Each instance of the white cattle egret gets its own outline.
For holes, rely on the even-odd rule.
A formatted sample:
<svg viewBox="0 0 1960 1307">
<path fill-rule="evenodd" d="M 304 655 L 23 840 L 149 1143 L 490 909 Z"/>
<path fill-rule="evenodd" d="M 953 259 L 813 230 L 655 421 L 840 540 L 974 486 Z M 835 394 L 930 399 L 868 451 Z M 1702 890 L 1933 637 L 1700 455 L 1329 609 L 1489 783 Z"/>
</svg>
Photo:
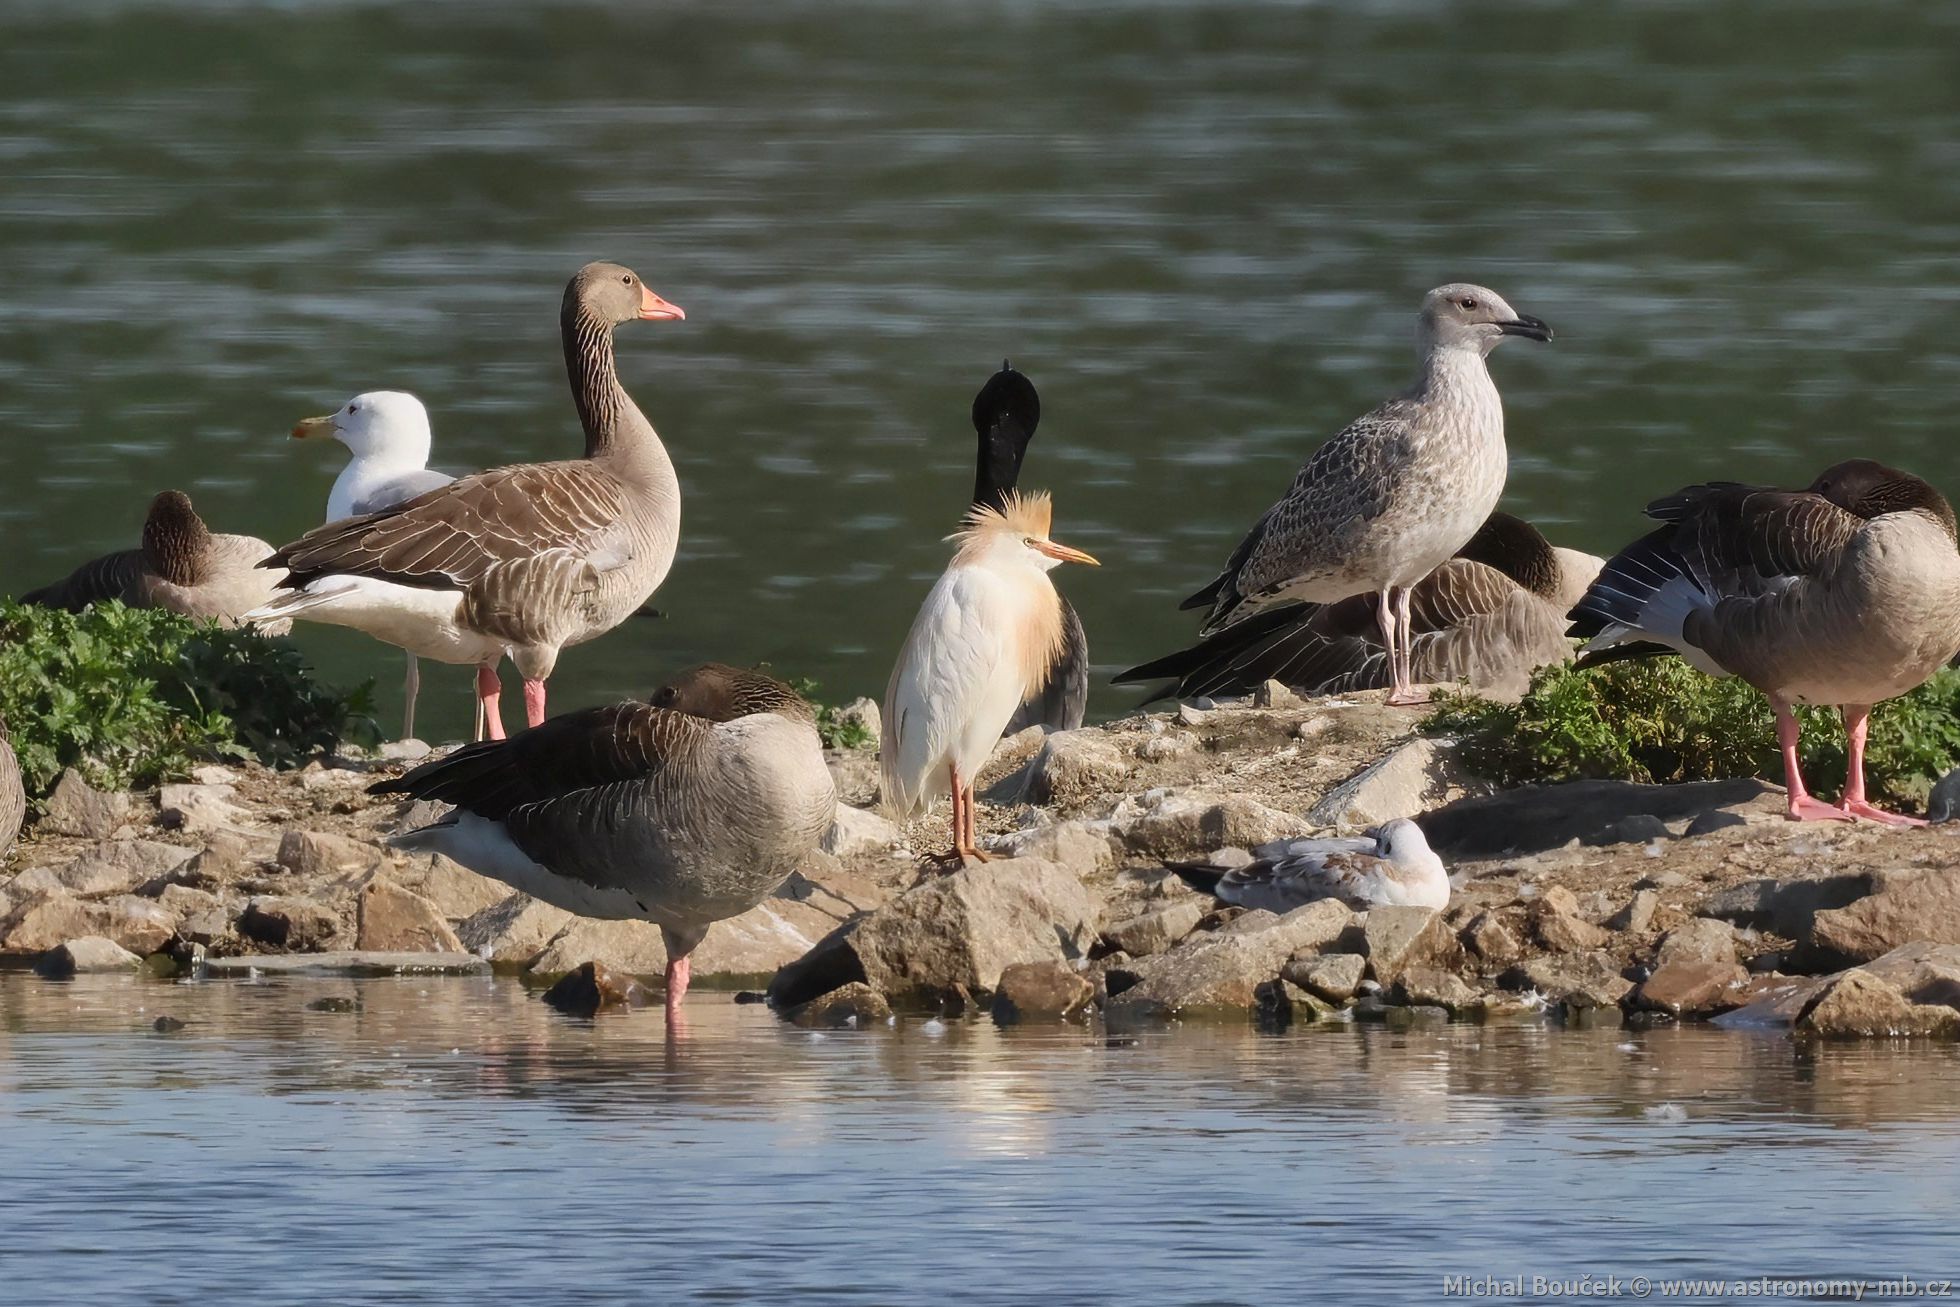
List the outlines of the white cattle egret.
<svg viewBox="0 0 1960 1307">
<path fill-rule="evenodd" d="M 1061 601 L 1047 573 L 1062 561 L 1097 564 L 1090 555 L 1048 539 L 1053 507 L 1048 494 L 1007 492 L 999 509 L 977 503 L 968 512 L 953 560 L 923 603 L 894 669 L 883 705 L 884 734 L 880 752 L 884 803 L 903 820 L 947 792 L 953 798 L 953 859 L 987 857 L 975 846 L 973 780 L 1017 708 L 1046 681 L 1065 636 Z"/>
</svg>

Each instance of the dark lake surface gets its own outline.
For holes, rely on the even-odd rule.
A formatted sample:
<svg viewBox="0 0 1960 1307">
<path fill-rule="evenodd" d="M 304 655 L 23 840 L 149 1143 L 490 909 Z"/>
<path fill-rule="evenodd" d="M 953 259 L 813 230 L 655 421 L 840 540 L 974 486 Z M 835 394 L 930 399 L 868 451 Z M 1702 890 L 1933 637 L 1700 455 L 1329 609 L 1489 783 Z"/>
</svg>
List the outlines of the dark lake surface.
<svg viewBox="0 0 1960 1307">
<path fill-rule="evenodd" d="M 1796 1047 L 1780 1037 L 1689 1029 L 1564 1031 L 1541 1025 L 1304 1028 L 1274 1036 L 1234 1022 L 1110 1038 L 1084 1027 L 1010 1028 L 908 1019 L 865 1031 L 805 1032 L 724 993 L 691 993 L 685 1030 L 670 1031 L 657 1008 L 574 1021 L 502 978 L 164 982 L 102 977 L 57 984 L 0 973 L 0 1279 L 8 1302 L 286 1303 L 1140 1303 L 1439 1302 L 1446 1276 L 1950 1276 L 1960 1148 L 1960 1050 L 1949 1044 Z M 174 1034 L 151 1030 L 160 1014 L 186 1023 Z"/>
<path fill-rule="evenodd" d="M 1203 582 L 1316 443 L 1411 375 L 1411 314 L 1423 289 L 1450 278 L 1484 281 L 1559 330 L 1548 348 L 1513 342 L 1493 359 L 1510 418 L 1511 505 L 1571 545 L 1606 550 L 1632 537 L 1648 497 L 1708 476 L 1799 482 L 1852 453 L 1887 457 L 1954 489 L 1960 224 L 1960 9 L 1935 5 L 1763 3 L 1042 4 L 319 2 L 15 0 L 0 18 L 0 592 L 22 590 L 97 552 L 133 543 L 152 492 L 184 487 L 215 526 L 283 541 L 317 522 L 341 451 L 288 441 L 291 423 L 367 388 L 411 388 L 433 409 L 438 463 L 457 470 L 576 453 L 580 444 L 559 361 L 555 312 L 565 277 L 595 255 L 629 262 L 689 317 L 623 332 L 623 373 L 678 460 L 686 498 L 680 559 L 655 602 L 663 611 L 565 657 L 553 693 L 566 706 L 644 691 L 674 665 L 711 656 L 820 678 L 830 695 L 877 694 L 970 486 L 969 398 L 1005 354 L 1038 382 L 1046 410 L 1026 481 L 1058 492 L 1057 534 L 1102 556 L 1105 568 L 1064 575 L 1105 673 L 1172 646 L 1192 629 L 1174 601 Z M 358 636 L 310 627 L 299 638 L 333 678 L 379 677 L 392 705 L 399 663 Z M 425 686 L 429 734 L 467 730 L 468 677 L 436 669 Z M 1134 695 L 1099 685 L 1094 711 L 1119 712 Z"/>
</svg>

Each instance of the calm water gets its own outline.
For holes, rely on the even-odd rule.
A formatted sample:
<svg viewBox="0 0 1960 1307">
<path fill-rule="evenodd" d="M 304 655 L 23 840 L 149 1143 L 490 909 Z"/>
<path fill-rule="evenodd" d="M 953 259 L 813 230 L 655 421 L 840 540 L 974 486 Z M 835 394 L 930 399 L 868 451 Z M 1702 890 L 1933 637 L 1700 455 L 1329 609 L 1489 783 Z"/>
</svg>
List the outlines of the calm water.
<svg viewBox="0 0 1960 1307">
<path fill-rule="evenodd" d="M 1960 490 L 1952 442 L 1960 318 L 1960 86 L 1950 74 L 1960 9 L 1685 0 L 1611 14 L 1595 3 L 1169 4 L 638 3 L 14 0 L 0 18 L 0 590 L 17 590 L 133 538 L 152 491 L 183 486 L 217 526 L 286 540 L 316 522 L 340 451 L 287 441 L 290 424 L 368 387 L 409 387 L 435 412 L 438 462 L 459 469 L 577 452 L 554 324 L 563 279 L 594 255 L 630 262 L 690 317 L 624 333 L 623 371 L 680 464 L 687 502 L 680 560 L 656 604 L 671 613 L 571 653 L 553 684 L 566 705 L 638 691 L 686 659 L 769 660 L 843 694 L 878 691 L 971 481 L 967 404 L 1003 354 L 1039 383 L 1047 412 L 1027 479 L 1058 490 L 1058 530 L 1109 564 L 1065 577 L 1106 671 L 1161 651 L 1190 631 L 1172 602 L 1205 580 L 1315 442 L 1410 375 L 1410 313 L 1424 288 L 1452 277 L 1487 281 L 1559 329 L 1552 347 L 1511 343 L 1494 360 L 1512 420 L 1512 505 L 1594 549 L 1625 542 L 1647 496 L 1708 475 L 1804 481 L 1830 459 L 1872 452 Z M 335 677 L 379 674 L 392 701 L 398 665 L 356 636 L 311 629 L 305 644 Z M 467 677 L 452 671 L 428 687 L 434 733 L 467 729 Z M 1095 710 L 1119 711 L 1133 696 L 1102 687 Z"/>
<path fill-rule="evenodd" d="M 1303 1030 L 1276 1036 L 1229 1024 L 1108 1041 L 1080 1028 L 1000 1032 L 989 1023 L 809 1034 L 719 993 L 690 997 L 687 1031 L 670 1035 L 657 1009 L 582 1022 L 556 1015 L 512 981 L 44 982 L 0 975 L 0 1273 L 12 1302 L 101 1301 L 114 1289 L 160 1303 L 698 1302 L 1275 1303 L 1305 1300 L 1432 1302 L 1446 1274 L 1675 1276 L 1951 1274 L 1960 1124 L 1954 1046 L 1795 1048 L 1781 1039 L 1690 1030 L 1561 1032 L 1535 1026 Z M 352 998 L 355 1012 L 309 1011 L 321 997 Z M 166 1012 L 188 1023 L 169 1036 L 148 1029 Z"/>
</svg>

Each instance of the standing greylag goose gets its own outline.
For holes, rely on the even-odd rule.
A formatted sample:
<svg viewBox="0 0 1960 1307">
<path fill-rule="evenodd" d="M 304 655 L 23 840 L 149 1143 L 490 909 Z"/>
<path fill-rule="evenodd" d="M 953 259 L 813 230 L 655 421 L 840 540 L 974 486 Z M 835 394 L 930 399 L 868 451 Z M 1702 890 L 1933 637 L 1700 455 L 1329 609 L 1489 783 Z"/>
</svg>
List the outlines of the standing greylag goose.
<svg viewBox="0 0 1960 1307">
<path fill-rule="evenodd" d="M 660 926 L 666 947 L 667 1013 L 676 1017 L 689 980 L 689 957 L 713 923 L 745 913 L 773 893 L 816 846 L 834 818 L 835 794 L 810 705 L 783 683 L 761 674 L 710 663 L 683 673 L 644 703 L 631 701 L 562 715 L 504 741 L 473 744 L 372 789 L 375 794 L 400 794 L 457 805 L 443 821 L 395 837 L 397 847 L 438 853 L 544 901 L 583 916 L 652 921 Z"/>
<path fill-rule="evenodd" d="M 562 649 L 604 634 L 638 610 L 669 573 L 679 537 L 680 487 L 664 444 L 619 381 L 614 363 L 613 330 L 624 321 L 683 319 L 684 315 L 620 265 L 595 261 L 581 269 L 566 288 L 561 311 L 562 342 L 573 395 L 587 440 L 583 459 L 509 466 L 463 477 L 389 509 L 317 528 L 266 563 L 290 569 L 285 593 L 253 616 L 294 617 L 355 627 L 421 656 L 478 666 L 478 692 L 494 738 L 503 738 L 495 662 L 508 651 L 524 680 L 526 719 L 533 727 L 545 720 L 545 684 Z"/>
<path fill-rule="evenodd" d="M 1331 603 L 1362 592 L 1377 595 L 1377 618 L 1392 668 L 1391 704 L 1421 702 L 1412 687 L 1410 589 L 1453 555 L 1475 533 L 1496 506 L 1507 476 L 1501 399 L 1485 365 L 1486 356 L 1508 335 L 1549 341 L 1552 330 L 1538 319 L 1518 314 L 1496 293 L 1475 285 L 1449 284 L 1428 292 L 1419 316 L 1420 377 L 1409 390 L 1357 419 L 1314 452 L 1285 495 L 1267 511 L 1233 552 L 1222 574 L 1181 606 L 1210 610 L 1200 633 L 1209 635 L 1266 607 L 1289 600 Z"/>
<path fill-rule="evenodd" d="M 1415 683 L 1467 684 L 1478 693 L 1512 699 L 1523 695 L 1535 670 L 1572 658 L 1568 613 L 1604 565 L 1598 557 L 1551 545 L 1535 526 L 1499 511 L 1449 560 L 1412 588 L 1410 666 Z M 1175 678 L 1152 698 L 1218 698 L 1248 695 L 1270 679 L 1306 694 L 1340 694 L 1392 686 L 1392 671 L 1371 595 L 1357 595 L 1333 604 L 1286 604 L 1259 612 L 1183 650 L 1125 671 L 1113 679 L 1118 684 Z"/>
<path fill-rule="evenodd" d="M 1960 560 L 1953 509 L 1937 491 L 1916 476 L 1862 458 L 1831 466 L 1805 490 L 1792 492 L 1722 482 L 1690 487 L 1647 506 L 1647 515 L 1666 524 L 1612 557 L 1573 613 L 1573 635 L 1591 638 L 1580 664 L 1672 650 L 1711 676 L 1737 675 L 1765 693 L 1773 706 L 1786 775 L 1787 815 L 1793 820 L 1866 818 L 1899 826 L 1924 824 L 1867 803 L 1862 761 L 1871 706 L 1921 685 L 1960 649 Z M 1847 735 L 1849 766 L 1842 807 L 1810 797 L 1799 772 L 1795 703 L 1839 706 Z"/>
<path fill-rule="evenodd" d="M 1091 556 L 1048 539 L 1053 507 L 1046 493 L 1007 492 L 999 509 L 977 504 L 968 513 L 954 559 L 925 599 L 892 673 L 883 705 L 880 753 L 883 803 L 903 820 L 945 793 L 953 795 L 953 860 L 987 857 L 975 845 L 973 782 L 1017 708 L 1043 685 L 1064 642 L 1061 600 L 1047 573 L 1063 560 L 1096 565 Z"/>
<path fill-rule="evenodd" d="M 972 421 L 979 439 L 972 504 L 1001 510 L 1008 494 L 1016 489 L 1024 456 L 1041 418 L 1038 394 L 1030 380 L 1004 359 L 1000 370 L 983 386 L 972 404 Z M 1020 706 L 1004 731 L 1009 735 L 1036 724 L 1055 731 L 1073 730 L 1083 725 L 1090 676 L 1086 635 L 1078 614 L 1065 595 L 1060 595 L 1063 629 L 1061 649 L 1040 690 Z"/>
<path fill-rule="evenodd" d="M 5 718 L 0 716 L 0 861 L 4 859 L 12 847 L 25 818 L 26 800 L 22 776 L 18 760 L 12 748 Z"/>
<path fill-rule="evenodd" d="M 143 530 L 141 548 L 111 553 L 88 562 L 62 580 L 23 595 L 20 602 L 77 611 L 94 603 L 118 600 L 131 607 L 162 608 L 195 618 L 215 620 L 226 626 L 236 625 L 273 594 L 281 576 L 262 570 L 275 551 L 267 542 L 250 536 L 211 533 L 186 494 L 169 489 L 154 496 Z"/>
<path fill-rule="evenodd" d="M 1283 914 L 1317 900 L 1333 898 L 1360 912 L 1378 906 L 1409 905 L 1441 910 L 1450 905 L 1451 889 L 1448 873 L 1414 821 L 1394 818 L 1359 839 L 1297 837 L 1257 846 L 1250 862 L 1228 869 L 1202 863 L 1174 864 L 1172 869 L 1190 885 L 1228 904 Z"/>
<path fill-rule="evenodd" d="M 455 477 L 427 468 L 432 441 L 428 412 L 416 396 L 400 391 L 370 391 L 356 395 L 332 414 L 302 419 L 290 432 L 295 440 L 327 435 L 345 445 L 352 455 L 330 489 L 326 523 L 390 509 L 432 489 L 451 483 Z M 406 650 L 405 700 L 402 738 L 413 738 L 420 663 L 413 650 Z M 479 700 L 476 739 L 483 736 L 483 712 Z"/>
</svg>

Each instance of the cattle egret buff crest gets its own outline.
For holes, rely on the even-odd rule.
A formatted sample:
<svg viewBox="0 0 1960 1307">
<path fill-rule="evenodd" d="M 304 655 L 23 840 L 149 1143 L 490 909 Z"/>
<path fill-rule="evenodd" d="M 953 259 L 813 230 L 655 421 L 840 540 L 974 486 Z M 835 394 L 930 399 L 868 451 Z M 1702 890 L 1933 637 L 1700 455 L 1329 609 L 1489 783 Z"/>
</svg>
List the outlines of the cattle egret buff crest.
<svg viewBox="0 0 1960 1307">
<path fill-rule="evenodd" d="M 1061 562 L 1098 563 L 1092 556 L 1049 539 L 1053 504 L 1045 493 L 1005 493 L 999 508 L 977 504 L 968 512 L 953 559 L 922 605 L 894 668 L 883 706 L 884 734 L 880 754 L 884 803 L 902 820 L 946 793 L 952 796 L 953 859 L 986 857 L 975 845 L 973 780 L 1018 707 L 1045 684 L 1065 639 L 1062 603 L 1047 573 Z"/>
</svg>

